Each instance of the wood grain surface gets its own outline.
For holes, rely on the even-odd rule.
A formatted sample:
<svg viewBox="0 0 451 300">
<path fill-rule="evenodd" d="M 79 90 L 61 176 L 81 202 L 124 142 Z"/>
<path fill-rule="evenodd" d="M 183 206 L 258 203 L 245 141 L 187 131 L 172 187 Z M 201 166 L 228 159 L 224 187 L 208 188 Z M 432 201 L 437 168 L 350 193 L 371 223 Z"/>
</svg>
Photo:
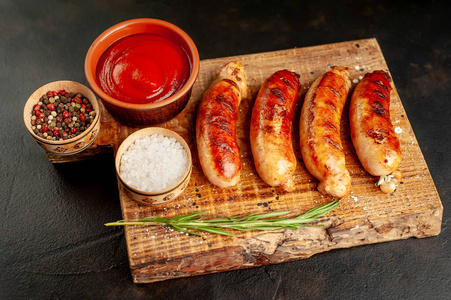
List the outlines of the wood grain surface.
<svg viewBox="0 0 451 300">
<path fill-rule="evenodd" d="M 322 195 L 316 190 L 317 182 L 306 170 L 299 151 L 298 122 L 304 96 L 310 84 L 319 76 L 335 65 L 348 67 L 354 84 L 365 73 L 380 69 L 389 71 L 376 39 L 361 40 L 303 48 L 206 60 L 201 62 L 199 75 L 187 107 L 174 119 L 158 126 L 174 130 L 182 136 L 190 146 L 193 157 L 193 169 L 190 182 L 184 193 L 171 203 L 159 206 L 143 206 L 129 199 L 119 183 L 120 201 L 124 219 L 134 219 L 157 215 L 171 217 L 182 214 L 203 211 L 210 215 L 224 215 L 229 216 L 285 210 L 292 210 L 291 217 L 299 215 L 316 206 L 331 201 L 331 197 Z M 190 236 L 164 227 L 126 226 L 125 231 L 130 267 L 134 282 L 143 283 L 253 267 L 308 258 L 314 254 L 335 249 L 415 237 L 419 238 L 437 235 L 441 229 L 443 207 L 427 166 L 396 89 L 392 91 L 391 114 L 393 125 L 401 130 L 399 134 L 403 156 L 399 169 L 403 172 L 404 178 L 394 194 L 383 194 L 375 185 L 377 179 L 366 172 L 359 162 L 350 138 L 348 117 L 349 101 L 345 107 L 341 125 L 341 137 L 346 157 L 346 164 L 352 178 L 352 191 L 350 195 L 342 199 L 338 208 L 321 219 L 322 227 L 306 227 L 296 230 L 239 232 L 234 230 L 235 238 L 205 233 L 201 237 Z M 221 65 L 232 60 L 239 60 L 244 64 L 252 94 L 251 98 L 241 101 L 237 133 L 242 161 L 241 180 L 237 186 L 225 189 L 218 188 L 209 183 L 202 172 L 197 155 L 194 130 L 196 106 Z M 299 162 L 295 174 L 296 191 L 288 193 L 279 188 L 269 187 L 260 179 L 254 167 L 249 141 L 249 125 L 253 101 L 263 81 L 280 68 L 300 73 L 301 90 L 294 121 L 294 145 Z M 102 127 L 95 144 L 81 154 L 63 158 L 50 154 L 46 154 L 50 161 L 55 162 L 84 159 L 118 147 L 127 136 L 138 129 L 117 123 L 102 107 Z"/>
</svg>

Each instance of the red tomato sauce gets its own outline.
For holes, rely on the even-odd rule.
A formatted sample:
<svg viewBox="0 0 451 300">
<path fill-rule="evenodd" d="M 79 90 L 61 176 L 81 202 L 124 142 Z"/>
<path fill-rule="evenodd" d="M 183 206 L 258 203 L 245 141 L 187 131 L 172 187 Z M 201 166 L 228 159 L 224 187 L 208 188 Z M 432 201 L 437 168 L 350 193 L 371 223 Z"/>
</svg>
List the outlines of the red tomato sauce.
<svg viewBox="0 0 451 300">
<path fill-rule="evenodd" d="M 105 93 L 118 100 L 129 103 L 142 104 L 160 101 L 169 97 L 181 89 L 188 79 L 191 67 L 188 56 L 178 43 L 166 37 L 156 34 L 144 33 L 129 36 L 119 40 L 110 46 L 102 55 L 98 63 L 96 70 L 96 75 L 98 84 Z"/>
</svg>

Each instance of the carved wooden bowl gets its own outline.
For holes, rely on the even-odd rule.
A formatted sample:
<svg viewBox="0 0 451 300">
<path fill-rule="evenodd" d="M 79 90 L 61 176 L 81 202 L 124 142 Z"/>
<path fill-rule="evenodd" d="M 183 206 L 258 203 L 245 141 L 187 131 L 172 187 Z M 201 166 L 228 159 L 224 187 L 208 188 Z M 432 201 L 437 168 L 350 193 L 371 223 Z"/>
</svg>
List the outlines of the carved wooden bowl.
<svg viewBox="0 0 451 300">
<path fill-rule="evenodd" d="M 25 126 L 35 141 L 44 149 L 49 152 L 61 155 L 69 155 L 81 152 L 90 146 L 96 138 L 100 130 L 100 110 L 98 100 L 92 91 L 87 87 L 79 83 L 71 81 L 56 81 L 47 84 L 39 88 L 30 96 L 25 105 L 23 113 Z M 59 141 L 50 140 L 37 136 L 32 129 L 31 120 L 32 112 L 34 105 L 36 105 L 41 97 L 43 95 L 49 91 L 59 91 L 61 90 L 65 90 L 76 94 L 79 93 L 83 94 L 91 103 L 96 114 L 95 118 L 87 129 L 80 134 L 70 139 Z"/>
<path fill-rule="evenodd" d="M 190 149 L 185 140 L 179 135 L 173 131 L 164 128 L 156 127 L 149 127 L 135 132 L 125 139 L 117 150 L 115 162 L 117 176 L 119 179 L 119 192 L 127 194 L 132 199 L 142 204 L 155 206 L 167 203 L 173 200 L 183 192 L 189 183 L 192 169 L 192 161 Z M 140 139 L 146 136 L 154 135 L 155 134 L 159 134 L 164 136 L 173 138 L 182 145 L 186 152 L 188 157 L 188 167 L 182 177 L 173 185 L 160 191 L 154 192 L 144 192 L 132 187 L 123 180 L 120 175 L 121 160 L 122 156 L 133 143 L 138 139 Z"/>
</svg>

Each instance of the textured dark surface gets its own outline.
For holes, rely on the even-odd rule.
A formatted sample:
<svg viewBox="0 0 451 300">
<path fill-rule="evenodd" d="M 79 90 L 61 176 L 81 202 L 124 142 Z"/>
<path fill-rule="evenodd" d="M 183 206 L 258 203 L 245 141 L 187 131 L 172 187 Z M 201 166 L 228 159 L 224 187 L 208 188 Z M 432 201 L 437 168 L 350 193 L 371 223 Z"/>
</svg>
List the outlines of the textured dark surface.
<svg viewBox="0 0 451 300">
<path fill-rule="evenodd" d="M 0 67 L 1 135 L 0 194 L 2 206 L 0 221 L 0 299 L 116 299 L 197 299 L 449 299 L 451 294 L 451 238 L 449 233 L 451 164 L 448 155 L 451 144 L 451 100 L 450 89 L 451 66 L 450 5 L 446 2 L 374 1 L 370 2 L 316 1 L 305 3 L 297 1 L 224 1 L 216 2 L 160 1 L 10 1 L 0 0 Z M 442 231 L 439 236 L 425 239 L 412 239 L 334 251 L 314 256 L 310 259 L 257 268 L 142 285 L 132 284 L 122 228 L 106 228 L 103 223 L 119 219 L 121 215 L 112 154 L 84 162 L 53 165 L 45 158 L 43 150 L 29 136 L 22 121 L 23 105 L 31 93 L 41 85 L 56 80 L 69 79 L 86 84 L 83 68 L 85 54 L 93 40 L 107 28 L 121 21 L 140 17 L 162 18 L 183 28 L 196 42 L 202 59 L 303 47 L 364 38 L 377 37 L 444 206 Z"/>
</svg>

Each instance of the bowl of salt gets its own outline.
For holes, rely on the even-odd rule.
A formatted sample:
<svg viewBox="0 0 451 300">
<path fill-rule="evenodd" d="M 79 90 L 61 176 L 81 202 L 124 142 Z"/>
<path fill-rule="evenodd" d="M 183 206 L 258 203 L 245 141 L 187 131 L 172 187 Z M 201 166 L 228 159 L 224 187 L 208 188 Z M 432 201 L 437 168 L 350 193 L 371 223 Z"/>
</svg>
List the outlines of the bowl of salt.
<svg viewBox="0 0 451 300">
<path fill-rule="evenodd" d="M 167 203 L 178 197 L 185 189 L 189 183 L 192 169 L 192 162 L 190 148 L 184 139 L 176 133 L 168 129 L 156 127 L 151 127 L 136 131 L 125 139 L 117 150 L 115 163 L 117 175 L 119 179 L 119 190 L 131 199 L 136 201 L 142 204 L 155 206 Z"/>
</svg>

